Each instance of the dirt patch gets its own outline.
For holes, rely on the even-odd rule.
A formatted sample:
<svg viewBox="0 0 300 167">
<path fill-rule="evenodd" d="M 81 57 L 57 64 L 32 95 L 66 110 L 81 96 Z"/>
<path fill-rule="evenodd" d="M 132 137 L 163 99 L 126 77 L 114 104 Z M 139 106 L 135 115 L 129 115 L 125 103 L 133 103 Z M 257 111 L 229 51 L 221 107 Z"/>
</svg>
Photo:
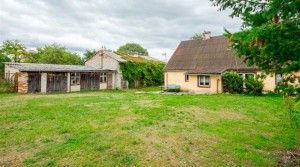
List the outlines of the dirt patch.
<svg viewBox="0 0 300 167">
<path fill-rule="evenodd" d="M 122 117 L 117 117 L 115 118 L 115 122 L 122 124 L 128 123 L 129 122 L 133 122 L 131 121 L 135 120 L 135 118 L 131 116 L 126 116 Z"/>
<path fill-rule="evenodd" d="M 242 114 L 228 111 L 218 111 L 203 109 L 199 107 L 193 106 L 194 107 L 190 107 L 180 108 L 176 107 L 172 108 L 173 111 L 184 112 L 182 113 L 187 113 L 192 116 L 192 117 L 198 121 L 202 121 L 210 123 L 214 123 L 224 119 L 233 120 L 249 120 L 250 118 Z"/>
<path fill-rule="evenodd" d="M 288 151 L 282 156 L 280 158 L 278 162 L 277 166 L 284 167 L 282 166 L 294 167 L 298 166 L 299 167 L 300 165 L 300 150 L 295 150 L 293 151 Z"/>
</svg>

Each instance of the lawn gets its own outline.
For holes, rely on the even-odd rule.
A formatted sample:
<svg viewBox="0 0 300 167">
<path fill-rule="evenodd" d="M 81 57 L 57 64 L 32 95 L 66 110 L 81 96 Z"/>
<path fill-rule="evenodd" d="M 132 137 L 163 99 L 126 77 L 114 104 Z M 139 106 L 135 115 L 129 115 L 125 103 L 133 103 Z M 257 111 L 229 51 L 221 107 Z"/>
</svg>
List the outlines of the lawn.
<svg viewBox="0 0 300 167">
<path fill-rule="evenodd" d="M 133 90 L 127 91 L 117 91 L 102 91 L 60 94 L 0 94 L 0 166 L 276 166 L 279 159 L 286 151 L 300 149 L 300 129 L 290 128 L 287 112 L 282 105 L 282 97 L 257 97 L 242 95 L 190 95 L 137 93 Z"/>
</svg>

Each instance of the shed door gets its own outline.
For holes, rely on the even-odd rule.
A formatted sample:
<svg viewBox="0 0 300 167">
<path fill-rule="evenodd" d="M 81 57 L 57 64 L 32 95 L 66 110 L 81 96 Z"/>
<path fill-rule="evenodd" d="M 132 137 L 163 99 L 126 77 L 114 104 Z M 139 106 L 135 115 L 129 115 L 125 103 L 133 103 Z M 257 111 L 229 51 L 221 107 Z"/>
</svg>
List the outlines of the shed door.
<svg viewBox="0 0 300 167">
<path fill-rule="evenodd" d="M 28 93 L 32 93 L 41 92 L 41 74 L 39 73 L 28 73 Z"/>
<path fill-rule="evenodd" d="M 108 73 L 107 76 L 107 89 L 112 89 L 112 73 Z"/>
<path fill-rule="evenodd" d="M 100 82 L 100 74 L 98 73 L 81 73 L 80 78 L 80 89 L 83 90 L 99 90 Z"/>
<path fill-rule="evenodd" d="M 66 92 L 67 90 L 67 75 L 68 77 L 67 73 L 48 73 L 47 76 L 47 92 Z"/>
</svg>

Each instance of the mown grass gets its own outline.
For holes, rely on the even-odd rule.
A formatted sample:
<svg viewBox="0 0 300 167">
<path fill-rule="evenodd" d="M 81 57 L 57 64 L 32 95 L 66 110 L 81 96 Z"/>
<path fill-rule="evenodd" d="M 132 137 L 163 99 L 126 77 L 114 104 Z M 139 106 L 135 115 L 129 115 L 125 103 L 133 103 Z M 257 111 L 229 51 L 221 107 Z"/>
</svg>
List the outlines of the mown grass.
<svg viewBox="0 0 300 167">
<path fill-rule="evenodd" d="M 30 94 L 26 95 L 12 94 L 0 94 L 0 166 L 171 166 L 276 166 L 279 157 L 288 150 L 300 149 L 300 129 L 290 128 L 287 113 L 283 107 L 281 97 L 257 97 L 241 95 L 188 95 L 166 94 L 136 94 L 134 90 L 126 91 L 113 91 L 82 92 L 65 94 Z"/>
</svg>

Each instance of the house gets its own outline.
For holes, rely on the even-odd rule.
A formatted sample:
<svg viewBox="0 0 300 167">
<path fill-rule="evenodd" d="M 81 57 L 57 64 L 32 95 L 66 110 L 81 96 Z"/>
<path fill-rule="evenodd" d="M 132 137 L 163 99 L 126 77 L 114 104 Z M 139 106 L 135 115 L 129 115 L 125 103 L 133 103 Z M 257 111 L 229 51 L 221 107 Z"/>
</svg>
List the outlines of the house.
<svg viewBox="0 0 300 167">
<path fill-rule="evenodd" d="M 120 64 L 124 63 L 128 60 L 137 61 L 159 61 L 155 59 L 147 56 L 119 55 L 113 52 L 109 52 L 101 50 L 98 52 L 85 62 L 85 65 L 70 65 L 48 64 L 24 63 L 15 63 L 9 62 L 5 63 L 5 77 L 11 79 L 15 80 L 16 86 L 19 93 L 35 93 L 42 92 L 40 93 L 57 92 L 67 92 L 87 90 L 114 89 L 128 89 L 128 81 L 123 78 L 120 68 Z M 139 82 L 135 83 L 138 87 Z"/>
<path fill-rule="evenodd" d="M 112 89 L 113 80 L 112 75 L 114 71 L 113 70 L 101 69 L 92 67 L 76 65 L 68 65 L 46 64 L 24 63 L 5 63 L 5 77 L 16 80 L 18 91 L 20 93 L 35 93 L 42 92 L 40 93 L 59 92 L 68 92 L 86 90 Z"/>
<path fill-rule="evenodd" d="M 113 71 L 113 78 L 114 82 L 113 89 L 127 89 L 128 87 L 128 82 L 123 76 L 120 67 L 121 64 L 124 63 L 129 60 L 134 61 L 160 61 L 150 56 L 129 55 L 125 54 L 119 54 L 112 52 L 101 50 L 100 50 L 85 62 L 85 66 L 103 69 L 108 69 Z M 134 87 L 137 87 L 141 85 L 141 84 L 142 83 L 137 80 L 136 79 Z"/>
<path fill-rule="evenodd" d="M 256 66 L 249 67 L 244 63 L 242 59 L 234 56 L 234 50 L 227 48 L 230 44 L 227 38 L 223 36 L 219 36 L 211 37 L 211 32 L 203 32 L 203 39 L 183 41 L 181 42 L 164 69 L 165 86 L 170 85 L 180 85 L 180 89 L 183 91 L 187 91 L 191 93 L 207 93 L 211 94 L 223 92 L 221 76 L 226 72 L 231 71 L 236 71 L 245 78 L 249 76 L 255 76 L 260 74 L 263 72 Z M 281 81 L 281 75 L 276 75 L 274 76 L 268 75 L 264 81 L 264 90 L 268 90 L 273 91 L 277 83 Z"/>
</svg>

